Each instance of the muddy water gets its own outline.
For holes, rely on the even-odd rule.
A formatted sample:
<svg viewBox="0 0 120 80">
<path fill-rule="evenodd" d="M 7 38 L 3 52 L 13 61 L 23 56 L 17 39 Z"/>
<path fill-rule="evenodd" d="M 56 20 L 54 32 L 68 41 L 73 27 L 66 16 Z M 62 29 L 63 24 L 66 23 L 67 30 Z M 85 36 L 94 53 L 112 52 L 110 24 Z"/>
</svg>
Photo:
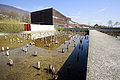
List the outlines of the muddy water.
<svg viewBox="0 0 120 80">
<path fill-rule="evenodd" d="M 75 40 L 75 42 L 76 46 L 79 42 L 79 36 L 77 37 L 71 37 L 69 38 L 68 36 L 68 39 L 66 38 L 66 42 L 65 44 L 63 39 L 66 37 L 60 36 L 62 37 L 60 38 L 59 36 L 58 38 L 56 37 L 59 42 L 60 42 L 59 44 L 54 44 L 56 45 L 60 45 L 58 46 L 54 46 L 56 47 L 52 49 L 48 49 L 34 45 L 28 47 L 28 52 L 26 52 L 26 53 L 22 51 L 22 47 L 21 47 L 14 49 L 10 50 L 10 56 L 6 56 L 6 51 L 4 51 L 4 52 L 0 54 L 0 80 L 39 80 L 37 79 L 42 80 L 54 79 L 52 75 L 48 73 L 48 69 L 49 65 L 50 64 L 54 66 L 56 71 L 54 72 L 59 76 L 58 72 L 60 71 L 62 67 L 66 62 L 67 58 L 68 60 L 70 56 L 74 49 L 76 50 L 77 46 L 75 49 L 73 42 L 74 44 L 73 40 Z M 9 59 L 12 59 L 14 63 L 13 62 L 13 66 L 10 66 L 7 64 Z M 37 62 L 40 61 L 41 65 L 40 70 L 37 69 Z M 37 50 L 38 54 L 35 58 L 35 56 L 33 56 L 35 50 L 36 52 Z M 66 48 L 69 43 L 70 41 L 69 49 Z M 61 53 L 62 48 L 64 49 L 64 53 Z M 71 60 L 74 60 L 74 58 L 69 59 Z M 59 40 L 59 39 L 62 40 L 61 43 Z M 71 62 L 73 63 L 75 61 Z M 84 50 L 86 51 L 85 48 Z M 83 42 L 84 44 L 84 41 Z M 75 55 L 74 56 L 75 58 Z"/>
</svg>

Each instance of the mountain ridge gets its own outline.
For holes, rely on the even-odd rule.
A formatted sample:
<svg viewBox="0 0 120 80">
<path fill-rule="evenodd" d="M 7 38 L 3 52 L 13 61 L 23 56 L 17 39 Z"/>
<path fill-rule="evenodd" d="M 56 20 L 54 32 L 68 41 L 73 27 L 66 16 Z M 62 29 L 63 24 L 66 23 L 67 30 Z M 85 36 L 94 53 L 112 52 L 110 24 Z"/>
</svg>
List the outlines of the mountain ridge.
<svg viewBox="0 0 120 80">
<path fill-rule="evenodd" d="M 24 13 L 30 14 L 30 12 L 24 10 L 16 7 L 3 4 L 0 4 L 0 9 L 1 13 L 4 13 L 2 14 L 10 12 L 13 11 L 11 12 L 16 12 L 20 14 L 26 14 Z"/>
</svg>

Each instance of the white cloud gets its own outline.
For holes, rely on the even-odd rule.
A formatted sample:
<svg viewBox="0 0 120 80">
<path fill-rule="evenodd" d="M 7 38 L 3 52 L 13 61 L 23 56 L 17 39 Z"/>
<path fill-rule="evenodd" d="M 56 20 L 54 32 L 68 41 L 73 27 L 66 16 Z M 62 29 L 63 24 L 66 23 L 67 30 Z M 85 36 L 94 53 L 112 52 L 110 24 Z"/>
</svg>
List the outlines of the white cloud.
<svg viewBox="0 0 120 80">
<path fill-rule="evenodd" d="M 107 10 L 107 8 L 103 8 L 97 11 L 97 13 L 99 13 L 103 12 Z"/>
</svg>

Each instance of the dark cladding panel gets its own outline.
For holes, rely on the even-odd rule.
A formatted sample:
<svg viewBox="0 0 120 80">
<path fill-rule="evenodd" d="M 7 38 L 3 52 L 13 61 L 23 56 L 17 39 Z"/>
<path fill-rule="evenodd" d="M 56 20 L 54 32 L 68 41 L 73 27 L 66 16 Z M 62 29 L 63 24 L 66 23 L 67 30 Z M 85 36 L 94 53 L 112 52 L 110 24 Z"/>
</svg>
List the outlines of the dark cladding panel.
<svg viewBox="0 0 120 80">
<path fill-rule="evenodd" d="M 52 8 L 48 8 L 50 9 L 41 10 L 41 11 L 32 12 L 31 15 L 31 23 L 34 24 L 48 25 L 52 25 L 53 24 L 52 13 Z"/>
<path fill-rule="evenodd" d="M 39 15 L 40 17 L 39 12 L 32 12 L 31 15 L 31 23 L 34 24 L 40 24 L 40 20 L 39 17 Z"/>
<path fill-rule="evenodd" d="M 47 23 L 45 24 L 49 23 L 47 24 L 53 25 L 52 12 L 52 8 L 49 9 L 44 12 L 44 21 Z"/>
</svg>

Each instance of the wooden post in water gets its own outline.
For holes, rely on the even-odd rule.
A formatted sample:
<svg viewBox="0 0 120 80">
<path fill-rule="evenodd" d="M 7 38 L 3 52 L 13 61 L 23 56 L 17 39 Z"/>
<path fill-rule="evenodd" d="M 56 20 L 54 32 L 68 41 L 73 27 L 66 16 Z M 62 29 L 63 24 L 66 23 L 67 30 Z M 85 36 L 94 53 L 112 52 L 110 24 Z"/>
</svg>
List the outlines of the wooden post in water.
<svg viewBox="0 0 120 80">
<path fill-rule="evenodd" d="M 83 49 L 83 44 L 82 46 L 82 51 Z"/>
<path fill-rule="evenodd" d="M 67 45 L 67 49 L 69 49 L 69 45 Z"/>
<path fill-rule="evenodd" d="M 56 68 L 52 67 L 52 74 L 54 77 L 55 73 L 55 69 Z"/>
<path fill-rule="evenodd" d="M 82 39 L 80 39 L 80 43 L 82 43 Z"/>
<path fill-rule="evenodd" d="M 9 47 L 7 45 L 6 50 L 9 50 Z"/>
<path fill-rule="evenodd" d="M 79 43 L 79 48 L 80 50 L 81 46 Z"/>
<path fill-rule="evenodd" d="M 9 51 L 10 50 L 6 51 L 6 55 L 9 56 Z"/>
<path fill-rule="evenodd" d="M 62 53 L 64 53 L 64 49 L 62 47 Z"/>
<path fill-rule="evenodd" d="M 74 47 L 76 47 L 76 44 L 74 42 Z"/>
<path fill-rule="evenodd" d="M 4 51 L 4 47 L 2 47 L 1 49 L 2 53 Z"/>
<path fill-rule="evenodd" d="M 11 59 L 9 59 L 9 65 L 12 66 L 13 66 L 13 60 Z"/>
<path fill-rule="evenodd" d="M 29 44 L 27 42 L 27 47 L 29 47 Z"/>
<path fill-rule="evenodd" d="M 40 61 L 38 61 L 38 70 L 40 70 Z"/>
<path fill-rule="evenodd" d="M 26 47 L 24 51 L 25 51 L 25 53 L 28 51 Z"/>
<path fill-rule="evenodd" d="M 37 56 L 38 52 L 37 54 L 37 51 L 34 51 L 34 56 Z"/>
<path fill-rule="evenodd" d="M 6 35 L 5 37 L 5 41 L 7 39 Z"/>
<path fill-rule="evenodd" d="M 52 71 L 52 66 L 53 65 L 49 64 L 49 73 L 53 72 Z"/>
</svg>

